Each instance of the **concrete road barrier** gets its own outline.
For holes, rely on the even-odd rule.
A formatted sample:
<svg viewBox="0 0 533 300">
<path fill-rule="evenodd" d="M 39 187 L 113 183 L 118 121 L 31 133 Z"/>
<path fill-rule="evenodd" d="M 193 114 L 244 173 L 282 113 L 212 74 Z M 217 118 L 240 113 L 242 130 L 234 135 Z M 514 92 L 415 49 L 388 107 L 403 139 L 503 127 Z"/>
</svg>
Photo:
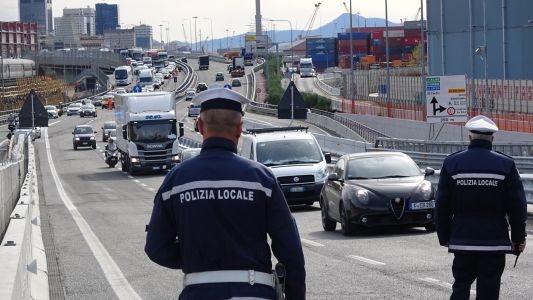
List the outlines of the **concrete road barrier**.
<svg viewBox="0 0 533 300">
<path fill-rule="evenodd" d="M 23 183 L 18 201 L 10 217 L 10 222 L 0 246 L 0 292 L 0 299 L 49 299 L 49 292 L 47 270 L 47 264 L 44 246 L 41 235 L 41 227 L 39 205 L 39 200 L 34 149 L 32 144 L 28 142 L 28 172 Z"/>
</svg>

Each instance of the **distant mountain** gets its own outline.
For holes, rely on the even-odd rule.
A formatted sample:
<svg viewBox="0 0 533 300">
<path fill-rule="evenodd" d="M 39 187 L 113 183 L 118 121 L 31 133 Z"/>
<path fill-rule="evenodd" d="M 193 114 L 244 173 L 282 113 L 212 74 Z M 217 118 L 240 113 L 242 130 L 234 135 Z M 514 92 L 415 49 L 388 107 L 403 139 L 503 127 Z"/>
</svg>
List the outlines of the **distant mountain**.
<svg viewBox="0 0 533 300">
<path fill-rule="evenodd" d="M 349 25 L 350 18 L 348 13 L 344 13 L 335 19 L 324 25 L 316 29 L 310 31 L 309 36 L 336 37 L 338 32 L 345 32 Z M 241 34 L 230 37 L 229 40 L 226 38 L 217 39 L 213 40 L 213 45 L 215 49 L 230 48 L 238 48 L 244 46 L 244 36 L 254 34 L 254 32 L 248 32 L 250 33 Z M 352 24 L 354 28 L 361 27 L 385 27 L 385 19 L 377 18 L 366 18 L 362 16 L 358 16 L 354 14 L 352 20 Z M 263 32 L 271 37 L 275 37 L 273 41 L 279 43 L 290 42 L 291 36 L 291 30 L 277 30 L 273 34 L 271 31 Z M 293 29 L 292 35 L 294 40 L 298 39 L 306 33 L 301 29 Z M 206 42 L 202 42 L 202 46 L 211 49 L 211 39 Z M 388 26 L 399 26 L 402 24 L 394 23 L 389 21 Z M 193 44 L 193 48 L 196 48 L 195 44 Z M 186 43 L 181 41 L 177 43 Z"/>
</svg>

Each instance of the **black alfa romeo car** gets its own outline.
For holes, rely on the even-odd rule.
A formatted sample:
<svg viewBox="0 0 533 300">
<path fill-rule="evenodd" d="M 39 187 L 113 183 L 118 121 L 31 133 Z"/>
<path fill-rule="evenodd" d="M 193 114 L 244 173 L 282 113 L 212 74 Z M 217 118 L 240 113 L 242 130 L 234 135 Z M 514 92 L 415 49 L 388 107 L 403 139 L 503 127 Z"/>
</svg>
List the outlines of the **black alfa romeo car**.
<svg viewBox="0 0 533 300">
<path fill-rule="evenodd" d="M 435 174 L 432 168 L 426 168 L 425 172 L 421 171 L 416 163 L 408 156 L 399 152 L 366 152 L 364 153 L 348 154 L 340 157 L 325 183 L 321 192 L 320 201 L 323 228 L 327 231 L 334 231 L 337 223 L 341 223 L 341 228 L 344 235 L 352 235 L 362 227 L 371 227 L 385 225 L 397 225 L 417 227 L 424 227 L 428 231 L 434 231 L 434 209 L 435 205 L 434 190 L 431 184 L 425 177 Z"/>
</svg>

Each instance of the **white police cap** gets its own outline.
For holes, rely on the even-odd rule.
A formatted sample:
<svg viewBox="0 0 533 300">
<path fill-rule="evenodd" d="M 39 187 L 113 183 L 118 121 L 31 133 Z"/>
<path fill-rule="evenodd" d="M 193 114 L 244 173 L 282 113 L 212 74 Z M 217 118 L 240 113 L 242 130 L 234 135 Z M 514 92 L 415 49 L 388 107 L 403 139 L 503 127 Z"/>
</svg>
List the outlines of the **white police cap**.
<svg viewBox="0 0 533 300">
<path fill-rule="evenodd" d="M 487 117 L 482 115 L 479 115 L 472 118 L 465 124 L 465 128 L 474 133 L 490 135 L 498 131 L 498 127 L 497 126 L 491 119 Z"/>
<path fill-rule="evenodd" d="M 201 112 L 211 109 L 223 109 L 234 110 L 242 113 L 242 105 L 246 104 L 250 102 L 250 100 L 239 93 L 229 89 L 221 87 L 216 87 L 214 88 L 210 88 L 197 94 L 192 100 L 192 104 L 196 104 L 201 106 Z"/>
</svg>

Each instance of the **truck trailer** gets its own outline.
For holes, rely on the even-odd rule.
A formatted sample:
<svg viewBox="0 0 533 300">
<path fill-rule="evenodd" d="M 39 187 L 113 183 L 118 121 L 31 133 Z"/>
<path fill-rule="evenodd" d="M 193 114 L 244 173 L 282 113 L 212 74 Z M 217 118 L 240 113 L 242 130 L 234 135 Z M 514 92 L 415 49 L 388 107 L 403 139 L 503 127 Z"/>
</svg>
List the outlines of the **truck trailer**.
<svg viewBox="0 0 533 300">
<path fill-rule="evenodd" d="M 120 154 L 121 170 L 130 174 L 143 170 L 168 170 L 179 161 L 179 142 L 178 137 L 183 135 L 183 129 L 181 125 L 178 132 L 175 108 L 176 110 L 175 98 L 171 92 L 152 92 L 146 93 L 117 94 L 114 99 L 115 111 L 115 119 L 117 131 L 116 142 Z"/>
<path fill-rule="evenodd" d="M 198 60 L 199 70 L 208 70 L 209 68 L 209 55 L 202 55 L 204 56 L 199 56 Z"/>
</svg>

